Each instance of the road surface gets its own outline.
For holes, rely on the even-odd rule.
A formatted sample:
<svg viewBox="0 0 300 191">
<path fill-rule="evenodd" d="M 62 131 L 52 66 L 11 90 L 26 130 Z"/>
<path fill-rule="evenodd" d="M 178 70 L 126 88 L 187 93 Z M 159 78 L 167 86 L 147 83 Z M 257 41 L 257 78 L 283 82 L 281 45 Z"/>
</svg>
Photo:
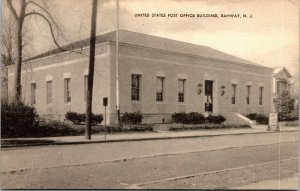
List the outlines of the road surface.
<svg viewBox="0 0 300 191">
<path fill-rule="evenodd" d="M 297 170 L 298 132 L 283 132 L 281 133 L 255 134 L 181 139 L 128 142 L 75 145 L 31 147 L 5 150 L 1 152 L 1 188 L 50 188 L 80 189 L 104 188 L 185 188 L 232 188 L 268 180 L 281 180 L 295 176 Z"/>
</svg>

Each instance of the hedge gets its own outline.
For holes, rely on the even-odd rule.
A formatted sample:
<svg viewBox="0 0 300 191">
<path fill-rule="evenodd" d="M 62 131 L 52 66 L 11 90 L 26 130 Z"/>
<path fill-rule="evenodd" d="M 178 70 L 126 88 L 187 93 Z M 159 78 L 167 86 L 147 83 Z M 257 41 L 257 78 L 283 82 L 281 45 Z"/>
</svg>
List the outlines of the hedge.
<svg viewBox="0 0 300 191">
<path fill-rule="evenodd" d="M 262 124 L 268 124 L 268 117 L 262 114 L 253 113 L 249 113 L 251 114 L 246 115 L 246 117 L 252 120 L 255 120 L 257 123 Z"/>
<path fill-rule="evenodd" d="M 80 113 L 68 111 L 65 115 L 65 118 L 70 121 L 73 122 L 73 123 L 79 125 L 77 124 L 85 123 L 86 115 L 85 113 Z M 103 116 L 100 114 L 92 114 L 92 121 L 91 123 L 95 125 L 98 124 L 100 124 L 103 120 Z"/>
<path fill-rule="evenodd" d="M 106 132 L 109 133 L 127 132 L 138 132 L 153 131 L 153 129 L 152 125 L 148 124 L 138 124 L 136 125 L 126 125 L 121 128 L 118 126 L 106 126 Z M 104 126 L 98 127 L 100 128 L 95 129 L 94 133 L 103 133 L 105 129 L 104 130 Z"/>
<path fill-rule="evenodd" d="M 172 118 L 173 122 L 177 123 L 188 124 L 219 124 L 223 123 L 226 119 L 226 118 L 220 115 L 216 116 L 212 115 L 210 115 L 206 117 L 203 114 L 195 112 L 185 113 L 186 112 L 182 112 L 180 113 L 176 113 L 172 114 Z"/>
<path fill-rule="evenodd" d="M 66 136 L 71 136 L 84 135 L 85 131 L 84 127 L 80 125 L 75 126 L 58 120 L 46 119 L 38 116 L 34 107 L 25 105 L 23 103 L 13 104 L 2 103 L 1 114 L 1 137 L 4 138 L 31 137 L 43 137 Z M 127 126 L 125 125 L 122 129 L 118 126 L 107 126 L 107 133 L 128 132 L 135 132 L 154 131 L 151 125 L 138 124 L 134 125 Z M 68 112 L 67 117 L 75 123 L 82 123 L 85 119 L 85 115 L 73 112 Z M 91 128 L 93 134 L 104 133 L 104 126 L 95 126 Z M 102 115 L 93 115 L 92 120 L 95 124 L 95 122 L 99 123 L 103 120 Z M 141 122 L 141 116 L 135 114 L 132 121 L 134 122 L 137 121 Z"/>
<path fill-rule="evenodd" d="M 215 124 L 219 124 L 223 123 L 226 119 L 226 118 L 220 115 L 216 116 L 212 115 L 208 115 L 210 116 L 207 116 L 205 120 L 206 120 L 206 123 Z"/>
<path fill-rule="evenodd" d="M 172 131 L 178 131 L 193 130 L 210 129 L 216 129 L 233 128 L 250 128 L 250 125 L 231 125 L 215 124 L 198 124 L 196 125 L 186 125 L 179 127 L 170 127 L 169 130 Z"/>
<path fill-rule="evenodd" d="M 128 124 L 132 125 L 141 124 L 143 116 L 142 115 L 140 112 L 135 112 L 131 113 L 125 112 L 121 118 L 122 123 L 124 124 Z"/>
</svg>

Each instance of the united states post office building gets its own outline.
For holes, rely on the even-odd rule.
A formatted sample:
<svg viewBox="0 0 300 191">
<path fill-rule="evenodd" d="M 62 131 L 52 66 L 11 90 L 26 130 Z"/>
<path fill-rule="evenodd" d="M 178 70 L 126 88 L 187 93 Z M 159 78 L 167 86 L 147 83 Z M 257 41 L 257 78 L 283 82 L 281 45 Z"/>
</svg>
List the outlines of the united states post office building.
<svg viewBox="0 0 300 191">
<path fill-rule="evenodd" d="M 103 97 L 108 97 L 107 115 L 107 122 L 112 125 L 116 120 L 116 101 L 117 95 L 116 86 L 116 65 L 118 65 L 119 83 L 119 100 L 121 113 L 139 111 L 144 115 L 143 123 L 154 123 L 169 122 L 173 112 L 195 112 L 219 114 L 237 113 L 241 114 L 254 113 L 268 114 L 271 110 L 272 99 L 272 81 L 273 69 L 253 63 L 208 47 L 163 38 L 124 30 L 118 30 L 118 36 L 115 31 L 98 35 L 96 39 L 96 50 L 93 97 L 93 112 L 104 114 L 104 109 L 102 102 Z M 53 50 L 41 55 L 32 58 L 24 63 L 22 69 L 22 98 L 25 103 L 34 105 L 40 114 L 62 119 L 67 111 L 85 112 L 88 67 L 89 39 L 64 46 L 70 51 L 59 52 L 58 50 Z M 8 70 L 9 76 L 9 91 L 13 89 L 14 66 L 10 66 Z"/>
</svg>

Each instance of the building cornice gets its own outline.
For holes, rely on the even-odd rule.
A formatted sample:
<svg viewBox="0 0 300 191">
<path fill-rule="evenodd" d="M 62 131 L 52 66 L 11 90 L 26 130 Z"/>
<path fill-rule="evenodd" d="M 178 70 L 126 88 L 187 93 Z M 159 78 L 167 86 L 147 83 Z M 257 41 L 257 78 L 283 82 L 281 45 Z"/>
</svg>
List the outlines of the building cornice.
<svg viewBox="0 0 300 191">
<path fill-rule="evenodd" d="M 52 58 L 54 57 L 61 56 L 67 54 L 73 53 L 80 54 L 83 56 L 86 56 L 88 59 L 88 56 L 75 51 L 82 50 L 80 51 L 84 50 L 89 49 L 89 46 L 87 46 L 87 47 L 75 49 L 74 50 L 70 50 L 55 54 L 50 55 L 43 57 L 27 61 L 24 61 L 23 64 L 33 63 L 39 61 L 46 59 Z M 106 42 L 102 43 L 96 44 L 96 47 L 102 46 L 108 44 L 110 44 L 110 42 Z M 15 65 L 10 65 L 8 66 L 6 67 L 8 68 L 12 67 Z M 70 60 L 72 60 L 71 58 Z"/>
<path fill-rule="evenodd" d="M 253 67 L 266 69 L 272 71 L 273 71 L 273 68 L 265 66 L 252 64 L 248 64 L 239 62 L 237 62 L 226 60 L 221 59 L 213 58 L 202 56 L 191 54 L 184 53 L 180 52 L 171 51 L 162 49 L 154 48 L 145 46 L 135 45 L 127 43 L 119 42 L 119 45 L 127 46 L 129 47 L 142 48 L 157 52 L 167 54 L 165 55 L 170 54 L 182 56 L 186 56 L 186 57 L 202 59 L 210 61 L 216 61 L 225 63 L 238 64 L 236 65 L 248 66 Z M 114 45 L 117 43 L 114 41 L 109 41 L 110 44 Z"/>
</svg>

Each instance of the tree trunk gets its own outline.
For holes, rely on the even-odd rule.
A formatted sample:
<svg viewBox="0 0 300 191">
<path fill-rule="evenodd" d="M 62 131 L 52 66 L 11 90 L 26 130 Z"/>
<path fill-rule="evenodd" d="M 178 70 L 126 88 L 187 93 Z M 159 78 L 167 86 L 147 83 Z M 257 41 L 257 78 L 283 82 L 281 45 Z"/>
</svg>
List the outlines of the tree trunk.
<svg viewBox="0 0 300 191">
<path fill-rule="evenodd" d="M 17 45 L 17 60 L 15 64 L 14 82 L 14 92 L 15 90 L 14 97 L 14 102 L 21 102 L 21 76 L 22 58 L 22 27 L 23 23 L 21 20 L 17 25 L 17 37 L 16 41 Z"/>
<path fill-rule="evenodd" d="M 89 64 L 88 83 L 87 92 L 86 111 L 86 119 L 85 138 L 87 139 L 91 139 L 91 126 L 92 108 L 92 104 L 93 84 L 94 72 L 95 52 L 96 32 L 97 11 L 97 6 L 98 0 L 93 0 L 92 7 L 91 26 L 90 45 L 90 51 Z"/>
<path fill-rule="evenodd" d="M 21 77 L 22 59 L 23 40 L 22 32 L 25 16 L 25 0 L 22 0 L 20 6 L 21 7 L 20 14 L 18 19 L 16 19 L 16 38 L 17 54 L 17 59 L 15 64 L 14 83 L 14 102 L 21 102 Z"/>
</svg>

